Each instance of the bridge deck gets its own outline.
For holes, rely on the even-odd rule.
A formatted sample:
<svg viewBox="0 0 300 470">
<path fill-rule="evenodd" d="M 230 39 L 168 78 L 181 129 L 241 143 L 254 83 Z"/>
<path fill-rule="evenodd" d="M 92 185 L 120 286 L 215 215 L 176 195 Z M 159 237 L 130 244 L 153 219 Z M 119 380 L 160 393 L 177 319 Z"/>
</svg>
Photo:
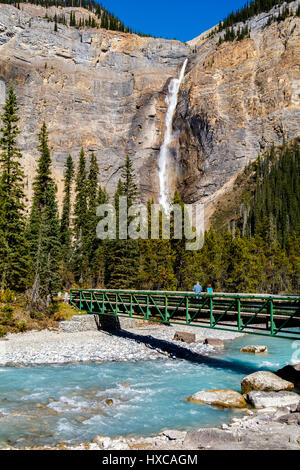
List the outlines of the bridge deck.
<svg viewBox="0 0 300 470">
<path fill-rule="evenodd" d="M 273 295 L 213 293 L 215 294 L 183 292 L 137 291 L 127 290 L 108 290 L 72 289 L 70 293 L 70 304 L 74 306 L 79 310 L 92 314 L 135 318 L 168 324 L 172 323 L 246 333 L 296 339 L 300 339 L 300 296 L 290 295 L 283 296 Z"/>
</svg>

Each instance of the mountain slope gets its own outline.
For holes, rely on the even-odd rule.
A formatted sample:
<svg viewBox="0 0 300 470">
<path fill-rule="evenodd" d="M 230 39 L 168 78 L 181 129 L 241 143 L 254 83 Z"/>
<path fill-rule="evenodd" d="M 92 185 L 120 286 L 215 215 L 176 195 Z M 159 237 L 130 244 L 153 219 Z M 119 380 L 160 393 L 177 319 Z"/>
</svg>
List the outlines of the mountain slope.
<svg viewBox="0 0 300 470">
<path fill-rule="evenodd" d="M 144 200 L 158 197 L 158 156 L 165 130 L 166 96 L 170 79 L 177 76 L 185 58 L 189 59 L 179 98 L 174 125 L 176 137 L 172 145 L 173 157 L 169 169 L 173 191 L 177 186 L 185 202 L 205 202 L 207 219 L 213 212 L 217 201 L 232 185 L 237 174 L 272 144 L 279 145 L 284 135 L 287 141 L 299 136 L 300 108 L 300 19 L 295 16 L 267 25 L 268 20 L 260 17 L 251 18 L 251 36 L 241 41 L 225 42 L 218 47 L 218 34 L 186 45 L 176 41 L 147 38 L 115 31 L 86 27 L 79 29 L 58 23 L 57 33 L 53 27 L 53 23 L 44 18 L 45 12 L 37 14 L 35 9 L 40 7 L 28 5 L 26 12 L 9 5 L 0 4 L 0 104 L 4 103 L 5 92 L 10 82 L 14 84 L 19 104 L 21 135 L 20 144 L 28 177 L 27 191 L 30 198 L 32 191 L 32 183 L 37 157 L 38 133 L 43 119 L 47 124 L 52 151 L 54 175 L 59 188 L 59 198 L 61 202 L 63 167 L 69 153 L 78 161 L 81 146 L 88 153 L 95 152 L 100 168 L 100 181 L 111 195 L 115 190 L 126 154 L 131 156 L 138 178 L 140 190 Z"/>
</svg>

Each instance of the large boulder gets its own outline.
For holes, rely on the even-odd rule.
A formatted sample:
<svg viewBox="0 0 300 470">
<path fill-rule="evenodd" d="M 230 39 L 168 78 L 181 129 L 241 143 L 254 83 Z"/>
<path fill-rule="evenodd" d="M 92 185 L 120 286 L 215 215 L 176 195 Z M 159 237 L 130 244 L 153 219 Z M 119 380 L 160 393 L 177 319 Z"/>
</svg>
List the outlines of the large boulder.
<svg viewBox="0 0 300 470">
<path fill-rule="evenodd" d="M 266 353 L 268 350 L 267 346 L 257 345 L 247 345 L 240 349 L 240 352 L 257 354 Z"/>
<path fill-rule="evenodd" d="M 220 339 L 216 338 L 207 338 L 204 340 L 204 344 L 209 345 L 215 348 L 219 348 L 223 349 L 224 347 L 224 341 Z"/>
<path fill-rule="evenodd" d="M 194 394 L 187 398 L 187 401 L 196 403 L 205 404 L 227 408 L 244 408 L 247 404 L 243 396 L 239 393 L 235 391 L 231 390 L 221 390 L 218 389 L 214 390 L 208 390 L 200 391 Z"/>
<path fill-rule="evenodd" d="M 195 343 L 196 341 L 196 335 L 192 333 L 176 331 L 174 336 L 173 340 L 180 341 L 187 343 Z"/>
<path fill-rule="evenodd" d="M 252 391 L 247 394 L 247 399 L 250 404 L 256 408 L 266 408 L 273 407 L 277 408 L 284 407 L 288 407 L 294 411 L 296 410 L 298 405 L 300 401 L 300 397 L 297 393 L 284 391 L 274 392 Z"/>
<path fill-rule="evenodd" d="M 185 432 L 187 431 L 171 430 L 164 430 L 162 434 L 168 438 L 170 440 L 178 440 L 183 441 L 185 438 L 187 433 Z"/>
<path fill-rule="evenodd" d="M 300 425 L 300 413 L 298 412 L 293 412 L 295 413 L 290 413 L 280 416 L 277 420 L 278 422 L 290 425 L 296 424 L 294 425 Z"/>
<path fill-rule="evenodd" d="M 227 444 L 236 443 L 238 442 L 238 438 L 231 433 L 217 428 L 205 428 L 197 431 L 193 431 L 187 432 L 184 442 L 184 447 L 190 449 L 202 449 L 209 448 L 217 446 L 222 446 Z"/>
<path fill-rule="evenodd" d="M 292 365 L 288 365 L 279 370 L 275 372 L 276 375 L 285 380 L 292 382 L 297 388 L 300 387 L 300 363 L 297 363 Z"/>
<path fill-rule="evenodd" d="M 275 374 L 271 372 L 267 371 L 258 371 L 247 376 L 242 380 L 241 385 L 242 394 L 246 394 L 251 391 L 288 391 L 293 389 L 294 387 L 293 383 L 287 381 L 282 379 Z"/>
</svg>

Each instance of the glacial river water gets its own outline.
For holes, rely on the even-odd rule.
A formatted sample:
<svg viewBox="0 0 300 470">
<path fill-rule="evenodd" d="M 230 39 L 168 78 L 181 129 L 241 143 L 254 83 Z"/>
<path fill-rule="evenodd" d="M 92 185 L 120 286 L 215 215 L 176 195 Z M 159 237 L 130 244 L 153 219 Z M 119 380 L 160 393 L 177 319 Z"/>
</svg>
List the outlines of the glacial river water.
<svg viewBox="0 0 300 470">
<path fill-rule="evenodd" d="M 300 341 L 249 336 L 227 343 L 224 351 L 196 362 L 172 359 L 158 361 L 111 363 L 96 363 L 18 367 L 0 367 L 0 445 L 7 441 L 17 446 L 55 444 L 64 441 L 76 443 L 92 440 L 96 435 L 119 436 L 137 436 L 155 434 L 164 429 L 189 429 L 213 426 L 229 421 L 240 413 L 187 402 L 185 398 L 201 389 L 230 388 L 239 391 L 241 379 L 246 375 L 260 369 L 274 371 L 292 361 L 300 361 Z M 240 348 L 246 344 L 266 344 L 270 350 L 267 355 L 257 355 L 240 353 Z"/>
</svg>

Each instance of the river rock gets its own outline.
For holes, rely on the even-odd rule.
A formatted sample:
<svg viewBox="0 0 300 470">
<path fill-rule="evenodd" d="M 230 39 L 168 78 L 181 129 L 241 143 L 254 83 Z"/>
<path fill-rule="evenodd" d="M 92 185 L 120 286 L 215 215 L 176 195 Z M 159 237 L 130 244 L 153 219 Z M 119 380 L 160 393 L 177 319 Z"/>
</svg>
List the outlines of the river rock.
<svg viewBox="0 0 300 470">
<path fill-rule="evenodd" d="M 300 425 L 300 413 L 296 412 L 297 413 L 289 413 L 282 416 L 277 419 L 278 422 L 287 424 L 291 425 L 292 424 Z"/>
<path fill-rule="evenodd" d="M 223 349 L 224 347 L 224 341 L 220 339 L 216 338 L 206 338 L 203 343 L 211 346 L 215 348 L 219 348 Z"/>
<path fill-rule="evenodd" d="M 170 430 L 166 430 L 165 432 L 164 430 L 162 434 L 168 438 L 170 440 L 179 440 L 183 441 L 185 438 L 187 433 L 185 432 L 187 431 Z"/>
<path fill-rule="evenodd" d="M 177 341 L 180 341 L 188 343 L 195 343 L 196 341 L 196 335 L 192 333 L 176 331 L 173 339 Z"/>
<path fill-rule="evenodd" d="M 220 445 L 227 443 L 237 442 L 237 438 L 231 433 L 227 431 L 216 428 L 207 428 L 205 429 L 201 429 L 197 431 L 192 431 L 187 433 L 184 443 L 185 448 L 192 449 L 211 448 L 209 447 Z"/>
<path fill-rule="evenodd" d="M 267 346 L 255 345 L 247 345 L 249 346 L 245 346 L 239 350 L 241 351 L 239 352 L 252 353 L 257 354 L 262 353 L 266 353 L 268 350 Z"/>
<path fill-rule="evenodd" d="M 131 386 L 130 382 L 125 382 L 127 381 L 123 382 L 120 384 L 124 387 L 129 388 Z"/>
<path fill-rule="evenodd" d="M 108 406 L 113 406 L 114 402 L 112 399 L 106 399 L 105 402 Z"/>
<path fill-rule="evenodd" d="M 293 383 L 296 387 L 300 387 L 300 363 L 297 363 L 292 365 L 288 365 L 279 370 L 275 372 L 276 375 L 285 380 L 287 380 Z"/>
<path fill-rule="evenodd" d="M 273 407 L 277 408 L 286 406 L 293 410 L 296 410 L 298 405 L 300 401 L 300 396 L 294 392 L 284 391 L 274 392 L 256 391 L 252 391 L 247 394 L 247 400 L 250 404 L 256 408 L 264 408 Z"/>
<path fill-rule="evenodd" d="M 246 394 L 251 391 L 271 391 L 292 390 L 294 387 L 293 383 L 287 381 L 282 379 L 275 374 L 271 372 L 267 371 L 259 371 L 245 377 L 241 383 L 241 389 L 243 394 Z"/>
<path fill-rule="evenodd" d="M 239 393 L 235 391 L 231 390 L 221 390 L 215 389 L 217 390 L 207 390 L 198 392 L 187 398 L 187 401 L 192 402 L 204 404 L 210 404 L 208 405 L 218 406 L 226 408 L 243 408 L 246 406 L 246 402 L 243 396 Z"/>
</svg>

